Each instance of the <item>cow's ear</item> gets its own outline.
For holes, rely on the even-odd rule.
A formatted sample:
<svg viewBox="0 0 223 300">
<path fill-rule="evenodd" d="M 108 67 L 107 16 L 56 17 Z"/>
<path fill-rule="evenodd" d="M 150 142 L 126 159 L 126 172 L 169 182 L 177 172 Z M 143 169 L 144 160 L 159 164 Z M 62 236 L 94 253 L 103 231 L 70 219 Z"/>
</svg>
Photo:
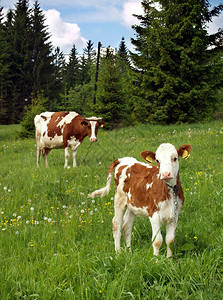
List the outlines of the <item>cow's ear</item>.
<svg viewBox="0 0 223 300">
<path fill-rule="evenodd" d="M 143 159 L 148 162 L 151 163 L 155 160 L 155 153 L 152 153 L 154 152 L 147 150 L 149 151 L 142 151 L 140 154 Z"/>
<path fill-rule="evenodd" d="M 84 120 L 84 121 L 81 122 L 81 125 L 84 127 L 88 125 L 88 122 Z"/>
<path fill-rule="evenodd" d="M 106 126 L 106 123 L 102 121 L 103 122 L 99 122 L 99 126 L 102 128 Z"/>
<path fill-rule="evenodd" d="M 186 144 L 184 145 L 182 145 L 177 151 L 179 156 L 185 159 L 186 159 L 190 156 L 191 146 L 192 145 Z"/>
</svg>

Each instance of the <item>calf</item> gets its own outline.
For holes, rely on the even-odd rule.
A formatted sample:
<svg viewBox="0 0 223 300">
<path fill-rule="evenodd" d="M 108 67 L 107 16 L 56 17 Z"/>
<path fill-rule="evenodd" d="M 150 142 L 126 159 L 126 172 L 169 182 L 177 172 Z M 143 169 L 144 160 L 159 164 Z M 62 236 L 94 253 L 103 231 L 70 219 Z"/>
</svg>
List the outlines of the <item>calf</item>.
<svg viewBox="0 0 223 300">
<path fill-rule="evenodd" d="M 150 163 L 156 160 L 158 164 L 157 166 L 140 162 L 131 157 L 127 157 L 115 160 L 109 167 L 108 174 L 107 183 L 105 187 L 90 194 L 89 197 L 99 196 L 103 197 L 109 193 L 111 182 L 113 169 L 115 168 L 115 172 L 114 176 L 116 188 L 114 204 L 115 215 L 113 219 L 113 234 L 115 245 L 115 250 L 120 251 L 121 228 L 123 230 L 126 241 L 127 247 L 131 249 L 131 235 L 134 220 L 136 216 L 140 216 L 149 217 L 152 227 L 152 238 L 154 255 L 158 255 L 163 239 L 160 230 L 163 223 L 166 222 L 166 233 L 167 257 L 173 256 L 169 245 L 174 241 L 176 227 L 180 210 L 184 202 L 184 196 L 179 177 L 179 157 L 188 158 L 191 149 L 191 145 L 183 145 L 178 150 L 171 144 L 165 143 L 160 145 L 155 154 L 151 151 L 145 151 L 141 152 L 141 157 Z"/>
<path fill-rule="evenodd" d="M 37 165 L 39 167 L 40 151 L 42 151 L 45 161 L 45 166 L 48 167 L 47 156 L 50 151 L 55 148 L 64 148 L 65 152 L 65 163 L 64 167 L 68 166 L 69 153 L 68 148 L 69 146 L 72 150 L 73 156 L 73 167 L 76 167 L 76 159 L 77 149 L 87 135 L 89 136 L 91 142 L 97 142 L 97 135 L 98 127 L 102 127 L 105 126 L 105 123 L 101 121 L 101 118 L 91 117 L 93 118 L 84 118 L 76 112 L 69 112 L 63 111 L 61 112 L 45 112 L 35 116 L 34 120 L 37 149 Z"/>
</svg>

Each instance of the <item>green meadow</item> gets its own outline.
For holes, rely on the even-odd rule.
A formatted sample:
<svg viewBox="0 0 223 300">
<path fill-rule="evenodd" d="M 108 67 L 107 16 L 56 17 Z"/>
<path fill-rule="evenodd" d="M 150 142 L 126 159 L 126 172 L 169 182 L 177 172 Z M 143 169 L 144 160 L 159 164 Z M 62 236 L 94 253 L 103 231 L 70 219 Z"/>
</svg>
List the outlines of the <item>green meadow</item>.
<svg viewBox="0 0 223 300">
<path fill-rule="evenodd" d="M 223 163 L 223 122 L 214 121 L 206 124 L 176 125 L 172 126 L 140 125 L 109 131 L 100 128 L 98 135 L 98 142 L 90 144 L 88 136 L 78 150 L 77 157 L 77 168 L 64 169 L 64 150 L 52 150 L 48 157 L 49 168 L 45 169 L 42 156 L 39 169 L 36 165 L 36 148 L 34 139 L 21 140 L 18 136 L 19 125 L 0 126 L 0 299 L 140 299 L 223 299 Z M 117 157 L 132 156 L 141 161 L 140 152 L 144 150 L 155 150 L 162 142 L 169 142 L 178 147 L 186 143 L 192 145 L 191 156 L 186 160 L 180 160 L 180 175 L 185 197 L 185 204 L 181 212 L 176 237 L 178 259 L 166 259 L 166 246 L 163 242 L 158 260 L 152 256 L 151 227 L 148 219 L 137 218 L 134 224 L 132 240 L 132 252 L 127 251 L 123 240 L 121 253 L 115 254 L 112 232 L 114 181 L 109 195 L 103 198 L 88 199 L 87 194 L 106 185 L 108 165 Z M 69 165 L 73 166 L 71 156 Z M 165 226 L 162 230 L 164 236 Z"/>
</svg>

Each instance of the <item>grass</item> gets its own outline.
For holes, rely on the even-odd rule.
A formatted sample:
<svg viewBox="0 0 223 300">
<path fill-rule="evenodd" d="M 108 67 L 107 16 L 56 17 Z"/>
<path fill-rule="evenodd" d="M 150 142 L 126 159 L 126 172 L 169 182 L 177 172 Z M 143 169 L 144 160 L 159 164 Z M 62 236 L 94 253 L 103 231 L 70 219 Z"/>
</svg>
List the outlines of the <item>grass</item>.
<svg viewBox="0 0 223 300">
<path fill-rule="evenodd" d="M 223 253 L 222 201 L 223 181 L 222 167 L 223 137 L 223 124 L 217 121 L 205 124 L 170 126 L 160 126 L 140 125 L 116 130 L 109 132 L 100 129 L 97 143 L 90 145 L 88 137 L 79 148 L 77 156 L 77 168 L 64 169 L 64 150 L 53 150 L 49 155 L 49 169 L 44 169 L 42 159 L 40 169 L 36 167 L 35 139 L 22 140 L 16 137 L 20 126 L 0 126 L 0 157 L 1 161 L 0 182 L 0 299 L 215 299 L 222 299 Z M 177 230 L 177 247 L 178 261 L 166 259 L 166 248 L 164 242 L 157 262 L 152 254 L 150 221 L 146 219 L 137 218 L 134 225 L 132 244 L 132 254 L 127 251 L 123 242 L 122 252 L 117 255 L 114 250 L 112 228 L 114 185 L 108 197 L 92 200 L 86 197 L 88 193 L 105 185 L 109 163 L 118 157 L 132 156 L 140 160 L 140 151 L 148 149 L 155 151 L 159 144 L 168 141 L 178 147 L 189 142 L 192 146 L 191 158 L 180 161 L 181 179 L 185 195 L 185 204 L 182 210 Z"/>
</svg>

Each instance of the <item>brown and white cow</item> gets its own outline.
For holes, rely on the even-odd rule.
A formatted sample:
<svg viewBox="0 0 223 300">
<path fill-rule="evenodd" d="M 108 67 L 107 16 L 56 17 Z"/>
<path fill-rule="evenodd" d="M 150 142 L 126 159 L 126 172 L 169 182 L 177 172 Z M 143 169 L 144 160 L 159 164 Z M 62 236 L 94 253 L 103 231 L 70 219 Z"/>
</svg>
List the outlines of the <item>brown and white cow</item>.
<svg viewBox="0 0 223 300">
<path fill-rule="evenodd" d="M 131 157 L 125 157 L 120 159 L 116 159 L 109 167 L 107 182 L 105 187 L 90 194 L 89 197 L 99 196 L 103 197 L 109 193 L 111 182 L 113 169 L 115 168 L 115 172 L 114 176 L 116 188 L 114 204 L 115 215 L 113 219 L 113 233 L 116 251 L 120 251 L 121 228 L 125 235 L 127 247 L 131 249 L 131 236 L 134 219 L 137 216 L 149 217 L 152 227 L 152 238 L 154 255 L 158 255 L 163 239 L 160 230 L 163 223 L 166 222 L 166 233 L 167 257 L 173 256 L 170 247 L 170 243 L 174 242 L 176 226 L 178 221 L 178 216 L 184 202 L 184 196 L 179 177 L 179 157 L 188 158 L 191 149 L 191 145 L 183 145 L 178 150 L 171 144 L 165 143 L 160 145 L 155 154 L 151 151 L 145 151 L 141 152 L 141 157 L 151 163 L 156 159 L 158 166 L 140 162 Z"/>
<path fill-rule="evenodd" d="M 36 115 L 34 119 L 36 140 L 37 148 L 37 165 L 39 167 L 40 151 L 42 151 L 45 161 L 45 166 L 48 166 L 47 156 L 50 151 L 55 148 L 64 148 L 65 152 L 65 163 L 64 167 L 68 167 L 69 152 L 68 150 L 69 146 L 72 150 L 73 156 L 73 167 L 76 167 L 76 159 L 77 149 L 87 135 L 89 136 L 91 142 L 97 142 L 97 135 L 98 127 L 102 127 L 105 126 L 105 123 L 101 121 L 101 118 L 91 117 L 93 118 L 85 118 L 75 112 L 61 111 L 63 112 L 44 112 L 39 115 Z"/>
</svg>

